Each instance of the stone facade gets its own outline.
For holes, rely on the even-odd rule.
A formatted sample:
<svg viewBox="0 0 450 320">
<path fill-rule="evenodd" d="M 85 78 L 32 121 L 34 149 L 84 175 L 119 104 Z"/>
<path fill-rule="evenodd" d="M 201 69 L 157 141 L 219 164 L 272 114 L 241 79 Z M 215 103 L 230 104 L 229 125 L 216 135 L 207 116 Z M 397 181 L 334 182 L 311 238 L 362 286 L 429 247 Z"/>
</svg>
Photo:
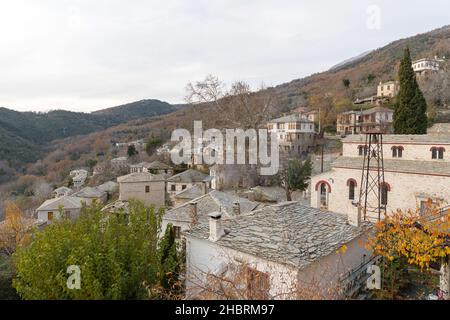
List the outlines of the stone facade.
<svg viewBox="0 0 450 320">
<path fill-rule="evenodd" d="M 400 89 L 400 85 L 398 81 L 389 81 L 384 83 L 380 82 L 377 88 L 377 96 L 380 97 L 387 97 L 392 98 L 396 97 Z"/>
<path fill-rule="evenodd" d="M 384 174 L 387 192 L 387 211 L 413 209 L 420 208 L 429 198 L 444 206 L 450 203 L 450 188 L 445 187 L 450 185 L 450 155 L 447 151 L 450 147 L 450 136 L 441 135 L 384 135 L 383 153 L 385 172 Z M 365 136 L 352 136 L 343 140 L 343 156 L 337 159 L 332 165 L 332 170 L 311 178 L 311 206 L 317 208 L 323 207 L 331 211 L 349 214 L 357 214 L 356 203 L 359 199 L 364 152 Z M 443 159 L 439 159 L 440 155 L 441 150 Z M 350 188 L 355 189 L 351 193 Z"/>
<path fill-rule="evenodd" d="M 312 151 L 316 144 L 315 122 L 308 120 L 300 114 L 295 114 L 272 120 L 267 125 L 269 133 L 276 133 L 278 141 L 281 157 L 300 157 L 305 156 Z"/>
<path fill-rule="evenodd" d="M 120 189 L 119 196 L 119 201 L 128 201 L 132 199 L 142 201 L 147 206 L 153 205 L 157 208 L 162 207 L 166 205 L 166 186 L 165 177 L 161 175 L 153 175 L 149 173 L 135 173 L 124 176 L 118 178 L 119 188 Z"/>
<path fill-rule="evenodd" d="M 286 203 L 281 205 L 269 206 L 231 220 L 220 222 L 221 218 L 220 213 L 210 213 L 210 226 L 202 224 L 186 233 L 186 252 L 187 256 L 186 279 L 187 297 L 195 297 L 208 281 L 208 275 L 212 274 L 227 277 L 226 271 L 243 265 L 251 268 L 262 274 L 267 280 L 267 297 L 275 299 L 296 299 L 310 295 L 322 295 L 328 298 L 340 298 L 332 288 L 339 283 L 342 275 L 361 264 L 369 254 L 361 243 L 365 243 L 369 224 L 364 224 L 358 227 L 347 224 L 347 216 L 306 207 L 295 203 Z M 348 249 L 344 252 L 338 251 L 344 244 Z M 233 277 L 227 280 L 233 281 Z"/>
<path fill-rule="evenodd" d="M 337 117 L 337 132 L 339 135 L 358 134 L 370 131 L 380 131 L 386 133 L 392 132 L 393 110 L 382 107 L 376 107 L 363 111 L 349 111 L 341 113 Z"/>
</svg>

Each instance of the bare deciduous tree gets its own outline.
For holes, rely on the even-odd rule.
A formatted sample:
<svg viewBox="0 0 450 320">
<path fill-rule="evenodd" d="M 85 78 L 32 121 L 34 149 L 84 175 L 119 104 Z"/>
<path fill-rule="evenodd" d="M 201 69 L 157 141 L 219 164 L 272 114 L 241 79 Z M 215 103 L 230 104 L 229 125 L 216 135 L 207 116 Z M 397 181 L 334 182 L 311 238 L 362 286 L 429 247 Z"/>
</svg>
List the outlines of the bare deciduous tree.
<svg viewBox="0 0 450 320">
<path fill-rule="evenodd" d="M 218 121 L 225 126 L 238 127 L 244 129 L 252 128 L 257 129 L 264 125 L 272 117 L 276 114 L 280 107 L 277 103 L 273 90 L 268 89 L 263 86 L 260 87 L 258 91 L 252 91 L 250 85 L 243 81 L 238 81 L 231 84 L 230 88 L 225 87 L 227 86 L 217 77 L 209 74 L 204 80 L 193 83 L 188 83 L 186 87 L 187 95 L 185 99 L 190 104 L 195 106 L 207 104 L 214 108 L 216 112 Z"/>
</svg>

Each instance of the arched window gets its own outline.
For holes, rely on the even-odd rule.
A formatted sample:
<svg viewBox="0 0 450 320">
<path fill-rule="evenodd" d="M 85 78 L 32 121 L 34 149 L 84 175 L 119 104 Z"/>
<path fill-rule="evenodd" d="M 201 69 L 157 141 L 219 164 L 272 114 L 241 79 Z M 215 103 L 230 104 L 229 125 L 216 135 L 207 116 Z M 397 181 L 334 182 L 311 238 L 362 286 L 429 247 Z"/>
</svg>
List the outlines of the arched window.
<svg viewBox="0 0 450 320">
<path fill-rule="evenodd" d="M 438 159 L 444 159 L 444 155 L 445 149 L 441 147 L 441 148 L 438 149 Z"/>
<path fill-rule="evenodd" d="M 328 208 L 328 197 L 330 192 L 331 194 L 331 188 L 330 184 L 327 181 L 323 180 L 316 183 L 315 189 L 318 193 L 318 207 L 326 209 Z"/>
<path fill-rule="evenodd" d="M 321 207 L 327 207 L 328 203 L 327 198 L 327 190 L 326 183 L 325 185 L 324 183 L 320 185 L 320 203 Z"/>
<path fill-rule="evenodd" d="M 389 184 L 387 183 L 383 183 L 381 186 L 381 204 L 385 206 L 387 205 L 388 201 L 388 193 L 391 189 Z"/>
<path fill-rule="evenodd" d="M 432 159 L 444 159 L 445 148 L 441 147 L 432 147 L 430 150 L 432 154 Z"/>
<path fill-rule="evenodd" d="M 355 190 L 357 185 L 356 180 L 352 179 L 350 179 L 347 181 L 347 185 L 349 188 L 349 200 L 355 200 Z"/>
<path fill-rule="evenodd" d="M 392 157 L 395 158 L 402 158 L 403 149 L 405 149 L 401 146 L 393 146 L 392 149 Z"/>
<path fill-rule="evenodd" d="M 437 148 L 433 147 L 434 148 L 431 148 L 432 155 L 432 159 L 437 159 Z"/>
<path fill-rule="evenodd" d="M 358 145 L 358 150 L 359 156 L 367 155 L 368 150 L 368 146 L 366 146 L 360 145 L 359 147 Z"/>
</svg>

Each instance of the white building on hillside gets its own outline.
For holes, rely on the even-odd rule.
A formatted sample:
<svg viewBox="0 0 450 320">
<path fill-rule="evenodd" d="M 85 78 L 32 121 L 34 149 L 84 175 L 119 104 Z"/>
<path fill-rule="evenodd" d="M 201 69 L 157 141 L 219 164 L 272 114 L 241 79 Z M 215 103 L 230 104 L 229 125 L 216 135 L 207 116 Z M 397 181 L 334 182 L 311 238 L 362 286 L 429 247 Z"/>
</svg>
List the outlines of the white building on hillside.
<svg viewBox="0 0 450 320">
<path fill-rule="evenodd" d="M 348 224 L 347 216 L 338 213 L 326 212 L 291 202 L 262 208 L 223 222 L 221 212 L 210 212 L 209 217 L 209 225 L 201 224 L 186 233 L 186 292 L 188 298 L 216 298 L 220 299 L 233 298 L 220 295 L 221 288 L 232 282 L 241 295 L 248 299 L 281 299 L 343 298 L 347 284 L 342 280 L 344 275 L 365 263 L 371 257 L 364 247 L 369 223 L 362 223 L 359 227 Z"/>
<path fill-rule="evenodd" d="M 267 125 L 269 133 L 276 133 L 278 140 L 280 151 L 283 154 L 289 157 L 296 157 L 308 154 L 316 145 L 315 123 L 306 119 L 301 114 L 293 114 L 269 121 Z"/>
<path fill-rule="evenodd" d="M 414 209 L 418 207 L 423 209 L 428 199 L 445 206 L 450 204 L 450 156 L 449 152 L 450 144 L 450 136 L 446 135 L 383 135 L 383 147 L 385 184 L 382 188 L 382 202 L 387 205 L 388 212 L 398 209 Z M 343 140 L 343 155 L 333 163 L 331 171 L 312 177 L 311 182 L 311 206 L 317 208 L 324 208 L 335 212 L 356 214 L 357 209 L 352 203 L 358 200 L 360 189 L 364 153 L 365 151 L 365 135 L 353 135 Z"/>
<path fill-rule="evenodd" d="M 424 58 L 412 62 L 412 66 L 414 71 L 419 75 L 422 75 L 426 73 L 434 72 L 439 71 L 441 67 L 441 63 L 445 61 L 436 57 L 433 59 Z"/>
</svg>

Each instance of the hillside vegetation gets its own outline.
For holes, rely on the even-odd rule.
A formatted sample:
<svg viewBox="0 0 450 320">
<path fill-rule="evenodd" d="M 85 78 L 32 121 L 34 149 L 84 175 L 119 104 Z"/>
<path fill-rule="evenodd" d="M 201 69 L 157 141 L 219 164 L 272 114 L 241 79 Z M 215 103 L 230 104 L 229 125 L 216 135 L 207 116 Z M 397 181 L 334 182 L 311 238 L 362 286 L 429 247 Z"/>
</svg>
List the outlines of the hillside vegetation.
<svg viewBox="0 0 450 320">
<path fill-rule="evenodd" d="M 0 107 L 0 160 L 12 162 L 12 166 L 16 166 L 24 162 L 33 162 L 41 158 L 49 146 L 47 144 L 52 141 L 58 139 L 86 134 L 106 129 L 135 119 L 146 118 L 169 113 L 177 109 L 176 107 L 164 102 L 157 100 L 144 100 L 128 104 L 91 113 L 83 113 L 58 110 L 45 113 L 23 112 L 19 112 Z"/>
<path fill-rule="evenodd" d="M 448 61 L 450 57 L 450 26 L 446 26 L 430 32 L 399 40 L 341 65 L 326 72 L 315 74 L 302 79 L 299 79 L 274 87 L 282 102 L 291 108 L 310 105 L 310 101 L 316 96 L 329 95 L 336 100 L 361 98 L 376 94 L 377 85 L 381 81 L 393 80 L 398 78 L 398 68 L 405 47 L 410 47 L 412 60 L 445 56 L 447 60 L 444 66 L 444 70 L 440 73 L 419 81 L 428 103 L 441 107 L 450 105 L 450 73 Z M 351 82 L 347 89 L 343 84 L 343 79 L 347 79 Z"/>
</svg>

